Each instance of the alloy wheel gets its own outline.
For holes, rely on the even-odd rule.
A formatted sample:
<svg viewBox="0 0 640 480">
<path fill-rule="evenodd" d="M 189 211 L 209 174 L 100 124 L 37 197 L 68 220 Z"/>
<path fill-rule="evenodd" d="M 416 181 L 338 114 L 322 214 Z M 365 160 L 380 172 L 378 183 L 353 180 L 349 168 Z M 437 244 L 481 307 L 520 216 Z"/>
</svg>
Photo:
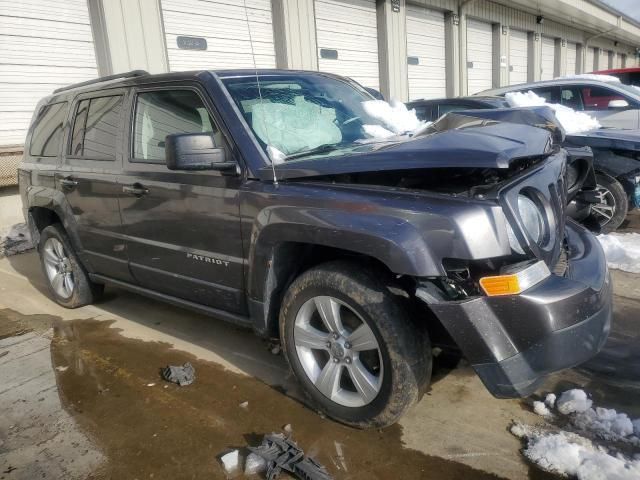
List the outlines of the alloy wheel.
<svg viewBox="0 0 640 480">
<path fill-rule="evenodd" d="M 596 219 L 601 227 L 609 223 L 615 214 L 616 208 L 616 201 L 612 192 L 602 185 L 598 184 L 596 188 L 599 203 L 591 205 L 591 211 L 596 215 Z"/>
<path fill-rule="evenodd" d="M 62 242 L 55 238 L 49 238 L 45 243 L 43 249 L 43 257 L 46 274 L 51 285 L 56 294 L 62 298 L 67 299 L 73 294 L 75 284 L 71 262 L 64 248 Z"/>
<path fill-rule="evenodd" d="M 382 386 L 383 372 L 382 352 L 374 333 L 367 323 L 351 308 L 343 302 L 331 296 L 316 296 L 305 302 L 296 315 L 293 337 L 298 358 L 308 378 L 323 395 L 342 406 L 353 407 L 361 407 L 370 403 L 376 398 Z"/>
</svg>

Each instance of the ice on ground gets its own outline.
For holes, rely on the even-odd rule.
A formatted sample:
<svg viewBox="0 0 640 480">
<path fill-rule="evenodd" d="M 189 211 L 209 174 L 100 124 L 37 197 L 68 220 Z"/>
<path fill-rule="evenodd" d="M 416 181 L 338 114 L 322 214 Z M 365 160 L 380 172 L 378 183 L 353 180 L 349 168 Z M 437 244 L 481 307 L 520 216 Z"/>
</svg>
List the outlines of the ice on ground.
<svg viewBox="0 0 640 480">
<path fill-rule="evenodd" d="M 576 79 L 591 80 L 607 82 L 612 83 L 620 83 L 620 78 L 610 75 L 600 74 L 574 74 L 555 78 L 558 79 Z"/>
<path fill-rule="evenodd" d="M 227 474 L 230 475 L 238 471 L 240 464 L 239 450 L 234 450 L 220 457 L 220 459 Z"/>
<path fill-rule="evenodd" d="M 547 407 L 544 402 L 538 401 L 534 401 L 533 404 L 533 409 L 535 413 L 541 416 L 546 416 L 551 415 L 551 412 Z"/>
<path fill-rule="evenodd" d="M 266 460 L 262 457 L 254 453 L 250 453 L 247 457 L 245 463 L 244 475 L 252 475 L 260 473 L 266 469 Z"/>
<path fill-rule="evenodd" d="M 557 398 L 555 394 L 551 393 L 549 393 L 546 397 L 544 403 L 550 408 L 554 408 L 555 406 L 556 400 Z"/>
<path fill-rule="evenodd" d="M 596 446 L 584 438 L 564 432 L 527 435 L 527 446 L 523 452 L 525 456 L 545 470 L 563 475 L 575 476 L 579 480 L 631 480 L 640 478 L 640 461 L 629 459 L 620 454 L 614 455 L 607 452 L 604 448 Z"/>
<path fill-rule="evenodd" d="M 597 237 L 605 253 L 609 267 L 633 273 L 640 273 L 640 234 L 636 233 L 613 233 L 597 235 Z"/>
<path fill-rule="evenodd" d="M 572 389 L 562 393 L 559 399 L 557 400 L 556 405 L 559 412 L 565 415 L 577 412 L 583 412 L 592 407 L 592 402 L 584 391 L 580 389 Z"/>
<path fill-rule="evenodd" d="M 365 133 L 375 138 L 387 138 L 395 134 L 410 133 L 422 127 L 425 123 L 417 118 L 416 113 L 414 109 L 408 110 L 405 104 L 394 100 L 390 103 L 382 100 L 370 100 L 362 103 L 363 108 L 368 115 L 381 121 L 384 125 L 384 127 L 376 125 L 363 125 Z"/>
<path fill-rule="evenodd" d="M 601 128 L 600 123 L 594 118 L 582 112 L 578 112 L 564 105 L 547 103 L 545 99 L 537 95 L 530 90 L 526 92 L 509 92 L 505 94 L 505 99 L 511 107 L 548 106 L 553 110 L 557 119 L 567 134 L 576 134 Z"/>
<path fill-rule="evenodd" d="M 621 440 L 634 433 L 634 426 L 630 418 L 624 413 L 619 413 L 614 409 L 609 409 L 598 407 L 596 409 L 590 408 L 582 412 L 575 415 L 572 419 L 573 425 L 583 430 L 591 432 L 606 440 L 610 440 L 614 441 Z"/>
<path fill-rule="evenodd" d="M 548 394 L 544 402 L 534 402 L 534 411 L 539 414 L 542 409 L 553 408 L 554 400 L 559 412 L 567 416 L 568 423 L 563 423 L 565 430 L 560 430 L 550 425 L 534 427 L 518 423 L 511 426 L 510 430 L 512 434 L 526 441 L 526 448 L 522 451 L 526 457 L 544 470 L 566 476 L 574 477 L 580 480 L 627 480 L 640 478 L 640 455 L 630 454 L 627 446 L 640 447 L 640 419 L 632 421 L 627 414 L 611 409 L 597 407 L 592 409 L 592 402 L 583 390 L 574 389 L 563 392 L 555 402 L 555 394 Z"/>
</svg>

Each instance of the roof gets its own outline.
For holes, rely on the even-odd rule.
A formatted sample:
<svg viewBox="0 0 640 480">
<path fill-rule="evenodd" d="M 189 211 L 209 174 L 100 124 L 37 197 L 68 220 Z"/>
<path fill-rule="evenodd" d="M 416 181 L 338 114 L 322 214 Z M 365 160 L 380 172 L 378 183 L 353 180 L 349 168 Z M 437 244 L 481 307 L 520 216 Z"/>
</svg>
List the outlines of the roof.
<svg viewBox="0 0 640 480">
<path fill-rule="evenodd" d="M 582 85 L 599 86 L 616 89 L 628 95 L 630 93 L 628 90 L 621 88 L 619 82 L 607 82 L 599 80 L 572 77 L 574 78 L 560 78 L 552 80 L 540 81 L 520 84 L 502 87 L 483 91 L 478 93 L 479 96 L 496 95 L 503 95 L 508 92 L 520 91 L 548 86 L 569 85 Z"/>
<path fill-rule="evenodd" d="M 610 74 L 633 73 L 640 72 L 640 67 L 630 67 L 628 68 L 619 68 L 615 69 L 599 70 L 592 73 L 599 74 Z"/>
</svg>

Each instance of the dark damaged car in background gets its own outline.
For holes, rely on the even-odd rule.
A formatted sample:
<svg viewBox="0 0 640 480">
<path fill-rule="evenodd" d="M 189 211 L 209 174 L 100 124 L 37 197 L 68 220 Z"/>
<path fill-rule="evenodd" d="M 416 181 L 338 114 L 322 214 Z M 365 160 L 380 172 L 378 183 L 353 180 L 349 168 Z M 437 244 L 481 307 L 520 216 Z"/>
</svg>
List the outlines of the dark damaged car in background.
<svg viewBox="0 0 640 480">
<path fill-rule="evenodd" d="M 629 211 L 640 207 L 640 130 L 628 130 L 616 128 L 600 128 L 596 130 L 565 135 L 562 145 L 570 154 L 570 158 L 585 157 L 589 154 L 580 149 L 587 148 L 591 150 L 595 175 L 595 191 L 591 193 L 592 188 L 584 189 L 570 206 L 572 218 L 584 223 L 593 230 L 605 233 L 616 230 L 624 221 Z M 504 97 L 475 95 L 467 97 L 415 100 L 408 103 L 408 108 L 414 109 L 421 120 L 433 121 L 448 113 L 455 112 L 462 115 L 466 110 L 469 115 L 482 115 L 475 110 L 498 109 L 505 113 L 495 112 L 489 116 L 505 115 L 510 117 L 510 121 L 515 121 L 508 112 L 512 109 Z M 587 180 L 586 186 L 592 182 Z"/>
<path fill-rule="evenodd" d="M 387 131 L 387 121 L 364 108 L 374 98 L 356 83 L 342 77 L 316 72 L 235 70 L 150 75 L 140 71 L 60 89 L 40 102 L 29 130 L 26 153 L 19 174 L 24 209 L 52 296 L 69 309 L 96 301 L 106 285 L 114 285 L 223 319 L 281 341 L 286 358 L 313 406 L 345 424 L 363 428 L 392 425 L 429 387 L 435 348 L 455 350 L 465 356 L 492 395 L 506 398 L 531 394 L 547 374 L 579 364 L 595 355 L 607 338 L 611 316 L 611 284 L 603 252 L 593 234 L 567 217 L 567 199 L 581 172 L 569 172 L 566 153 L 552 120 L 543 127 L 462 116 L 381 139 L 374 132 Z"/>
</svg>

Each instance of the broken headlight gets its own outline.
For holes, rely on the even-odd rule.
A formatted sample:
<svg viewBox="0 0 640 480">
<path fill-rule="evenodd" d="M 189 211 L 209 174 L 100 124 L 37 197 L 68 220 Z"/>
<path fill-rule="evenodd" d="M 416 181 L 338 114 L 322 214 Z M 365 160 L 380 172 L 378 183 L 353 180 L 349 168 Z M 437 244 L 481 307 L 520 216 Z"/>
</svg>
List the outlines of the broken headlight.
<svg viewBox="0 0 640 480">
<path fill-rule="evenodd" d="M 544 237 L 544 232 L 545 224 L 544 215 L 540 207 L 529 197 L 521 192 L 518 196 L 518 209 L 520 218 L 525 231 L 530 240 L 536 243 L 540 244 Z M 516 252 L 521 254 L 525 253 L 511 226 L 508 224 L 508 237 L 510 246 Z"/>
</svg>

